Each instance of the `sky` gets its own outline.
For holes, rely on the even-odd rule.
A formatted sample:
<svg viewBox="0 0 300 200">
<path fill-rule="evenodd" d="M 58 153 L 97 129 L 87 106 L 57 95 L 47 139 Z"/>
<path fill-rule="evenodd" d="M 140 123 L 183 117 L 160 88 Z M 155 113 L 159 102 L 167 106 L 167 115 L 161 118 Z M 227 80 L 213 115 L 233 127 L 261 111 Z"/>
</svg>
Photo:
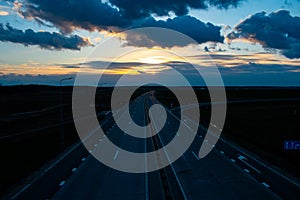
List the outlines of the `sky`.
<svg viewBox="0 0 300 200">
<path fill-rule="evenodd" d="M 203 85 L 208 84 L 202 76 L 207 76 L 212 85 L 220 83 L 216 80 L 217 72 L 211 69 L 217 69 L 220 74 L 225 85 L 232 86 L 300 86 L 300 0 L 147 0 L 46 0 L 0 0 L 0 85 L 36 84 L 59 85 L 61 79 L 69 77 L 74 78 L 63 82 L 67 85 L 73 84 L 77 73 L 84 73 L 91 77 L 102 75 L 98 83 L 107 86 L 114 85 L 123 76 L 127 76 L 123 85 L 134 85 L 141 80 L 157 83 L 164 79 L 169 85 L 180 85 L 184 83 L 175 78 L 178 71 L 193 85 Z"/>
</svg>

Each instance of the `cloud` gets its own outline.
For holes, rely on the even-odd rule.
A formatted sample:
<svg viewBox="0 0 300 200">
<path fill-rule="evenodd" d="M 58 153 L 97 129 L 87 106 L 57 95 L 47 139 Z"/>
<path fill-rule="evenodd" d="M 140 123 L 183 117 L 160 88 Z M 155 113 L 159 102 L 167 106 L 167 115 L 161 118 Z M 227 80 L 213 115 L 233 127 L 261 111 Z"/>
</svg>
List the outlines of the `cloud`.
<svg viewBox="0 0 300 200">
<path fill-rule="evenodd" d="M 242 0 L 184 0 L 186 1 L 180 0 L 142 0 L 144 1 L 138 0 L 108 0 L 111 4 L 119 8 L 122 15 L 128 18 L 134 18 L 149 17 L 151 14 L 155 14 L 159 16 L 168 16 L 170 12 L 176 13 L 174 15 L 180 16 L 188 14 L 189 8 L 198 9 L 205 9 L 211 6 L 216 7 L 220 9 L 226 9 L 232 7 L 237 7 Z"/>
<path fill-rule="evenodd" d="M 264 12 L 254 14 L 249 17 L 234 27 L 234 31 L 227 35 L 227 39 L 230 41 L 237 39 L 246 39 L 252 42 L 261 44 L 265 48 L 277 49 L 282 54 L 289 58 L 300 58 L 300 17 L 294 16 L 296 17 L 291 16 L 289 11 L 284 10 L 280 10 L 276 12 L 273 12 L 268 15 Z"/>
<path fill-rule="evenodd" d="M 80 50 L 80 48 L 86 46 L 91 45 L 88 40 L 77 35 L 74 35 L 67 37 L 61 34 L 53 32 L 54 33 L 44 32 L 35 32 L 31 29 L 28 29 L 24 31 L 16 29 L 7 24 L 6 25 L 0 24 L 0 41 L 5 42 L 11 42 L 23 44 L 26 46 L 31 45 L 36 45 L 44 49 L 55 50 L 67 49 L 74 50 Z"/>
<path fill-rule="evenodd" d="M 205 9 L 212 6 L 222 9 L 226 9 L 232 7 L 237 7 L 243 0 L 188 0 L 184 1 L 180 0 L 142 0 L 144 1 L 136 0 L 109 0 L 105 2 L 98 0 L 42 0 L 44 1 L 36 0 L 27 0 L 23 2 L 23 7 L 20 12 L 25 18 L 43 19 L 51 22 L 65 32 L 69 32 L 76 27 L 89 30 L 98 29 L 109 29 L 109 27 L 119 27 L 129 25 L 134 20 L 141 19 L 149 17 L 153 14 L 160 16 L 168 16 L 170 12 L 174 12 L 178 16 L 187 15 L 189 8 L 198 9 Z M 63 26 L 63 24 L 68 24 L 69 26 Z"/>
<path fill-rule="evenodd" d="M 91 31 L 98 30 L 114 30 L 129 25 L 131 21 L 122 17 L 118 10 L 118 9 L 112 7 L 107 3 L 103 3 L 99 0 L 75 0 L 71 1 L 67 0 L 27 0 L 19 10 L 20 14 L 27 19 L 34 19 L 38 21 L 43 20 L 50 22 L 57 27 L 64 33 L 69 33 L 76 29 L 83 29 Z"/>
<path fill-rule="evenodd" d="M 5 16 L 9 15 L 9 12 L 0 10 L 0 16 Z"/>
<path fill-rule="evenodd" d="M 100 37 L 96 37 L 92 39 L 94 40 L 93 41 L 97 43 L 101 42 L 102 38 Z"/>
<path fill-rule="evenodd" d="M 125 31 L 132 28 L 148 27 L 150 26 L 168 28 L 181 32 L 191 37 L 199 43 L 210 41 L 217 42 L 223 42 L 223 38 L 220 34 L 220 27 L 209 23 L 204 23 L 193 17 L 187 15 L 189 8 L 200 9 L 204 9 L 210 6 L 214 6 L 221 9 L 225 9 L 231 7 L 236 7 L 242 0 L 189 0 L 185 1 L 179 0 L 162 0 L 158 1 L 148 0 L 143 1 L 133 0 L 109 0 L 105 2 L 98 0 L 42 0 L 26 0 L 19 9 L 19 13 L 26 19 L 31 20 L 35 20 L 39 23 L 43 24 L 50 23 L 59 28 L 62 33 L 70 33 L 78 29 L 84 29 L 90 31 L 107 31 L 113 33 L 117 33 Z M 178 16 L 173 19 L 165 21 L 158 21 L 153 18 L 153 14 L 161 16 L 163 15 L 167 16 L 170 12 L 174 12 Z M 146 38 L 154 44 L 145 43 L 145 46 L 160 46 L 161 40 L 155 40 L 148 35 Z M 133 40 L 136 35 L 128 37 L 128 45 L 139 46 L 143 44 Z M 177 43 L 173 44 L 162 44 L 162 46 L 170 47 L 171 46 L 183 46 Z M 144 34 L 139 37 L 145 37 Z"/>
<path fill-rule="evenodd" d="M 10 12 L 10 7 L 6 5 L 5 6 L 5 2 L 3 5 L 0 1 L 0 16 L 6 16 L 10 14 L 10 13 L 9 10 Z"/>
<path fill-rule="evenodd" d="M 300 74 L 298 74 L 300 67 L 298 66 L 291 65 L 273 64 L 257 64 L 253 62 L 249 62 L 248 64 L 240 65 L 233 67 L 220 67 L 220 71 L 224 74 L 236 74 L 236 75 L 240 74 L 244 74 L 246 73 L 255 75 L 256 74 L 280 74 L 278 75 L 285 73 L 295 73 L 299 76 Z"/>
<path fill-rule="evenodd" d="M 221 27 L 214 25 L 210 23 L 205 23 L 193 17 L 189 16 L 181 16 L 170 19 L 166 21 L 161 20 L 157 21 L 153 18 L 149 18 L 134 25 L 133 28 L 148 27 L 153 27 L 166 28 L 159 31 L 153 28 L 133 30 L 129 31 L 126 37 L 127 45 L 132 46 L 138 46 L 149 47 L 158 46 L 162 47 L 185 46 L 196 43 L 195 42 L 199 43 L 212 42 L 223 42 L 224 38 L 220 34 Z M 176 30 L 181 33 L 175 33 L 166 29 Z M 193 39 L 188 38 L 181 34 L 185 34 Z"/>
<path fill-rule="evenodd" d="M 66 66 L 62 66 L 62 68 L 73 69 L 79 69 L 80 67 L 81 66 L 68 65 Z"/>
<path fill-rule="evenodd" d="M 299 66 L 286 65 L 276 64 L 262 64 L 248 63 L 250 64 L 235 66 L 237 67 L 218 67 L 221 73 L 223 78 L 224 84 L 228 86 L 246 85 L 259 86 L 300 86 L 300 73 Z"/>
</svg>

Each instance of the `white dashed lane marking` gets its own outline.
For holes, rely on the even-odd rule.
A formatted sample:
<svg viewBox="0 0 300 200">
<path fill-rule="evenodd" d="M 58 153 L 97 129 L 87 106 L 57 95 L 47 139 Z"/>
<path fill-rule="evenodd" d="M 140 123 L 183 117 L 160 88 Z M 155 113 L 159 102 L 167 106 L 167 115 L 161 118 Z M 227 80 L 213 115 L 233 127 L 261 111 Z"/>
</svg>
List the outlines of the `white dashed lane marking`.
<svg viewBox="0 0 300 200">
<path fill-rule="evenodd" d="M 253 166 L 247 162 L 246 162 L 248 159 L 242 155 L 238 154 L 238 159 L 249 167 L 251 168 L 258 173 L 262 174 L 261 173 L 261 171 L 260 171 Z"/>
<path fill-rule="evenodd" d="M 266 183 L 264 182 L 262 183 L 265 187 L 270 188 L 270 186 Z"/>
<path fill-rule="evenodd" d="M 59 186 L 63 186 L 65 183 L 65 181 L 62 181 L 59 185 Z"/>
<path fill-rule="evenodd" d="M 119 152 L 119 150 L 117 150 L 114 156 L 114 160 L 116 160 L 118 156 Z"/>
</svg>

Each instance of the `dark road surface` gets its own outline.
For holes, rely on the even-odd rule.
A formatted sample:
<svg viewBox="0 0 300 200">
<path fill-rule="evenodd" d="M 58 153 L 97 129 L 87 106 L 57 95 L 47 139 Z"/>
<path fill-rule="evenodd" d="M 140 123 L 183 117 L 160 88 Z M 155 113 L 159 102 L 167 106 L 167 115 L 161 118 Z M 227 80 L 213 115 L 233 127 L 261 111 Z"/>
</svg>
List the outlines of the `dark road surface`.
<svg viewBox="0 0 300 200">
<path fill-rule="evenodd" d="M 68 155 L 62 160 L 66 160 L 59 167 L 53 166 L 48 172 L 33 183 L 24 187 L 11 198 L 16 199 L 87 199 L 192 199 L 295 199 L 299 199 L 300 191 L 298 183 L 281 174 L 232 144 L 221 139 L 209 155 L 202 159 L 197 156 L 202 142 L 207 131 L 201 126 L 190 148 L 176 161 L 169 166 L 153 172 L 132 174 L 118 171 L 106 166 L 98 161 L 90 154 L 77 153 L 84 150 L 77 150 L 76 154 L 70 154 L 77 159 L 67 160 Z M 178 116 L 167 110 L 167 122 L 162 130 L 156 135 L 150 139 L 136 139 L 121 131 L 117 125 L 111 123 L 107 129 L 107 135 L 103 138 L 93 138 L 94 144 L 89 151 L 101 151 L 101 145 L 102 141 L 109 138 L 122 148 L 137 152 L 153 151 L 170 142 L 176 133 L 179 122 Z M 130 105 L 130 109 L 133 120 L 138 124 L 145 125 L 149 122 L 148 108 L 155 103 L 159 103 L 151 93 L 147 93 L 134 100 Z M 182 116 L 186 126 L 196 123 Z M 59 172 L 55 172 L 53 168 L 57 171 L 69 169 L 67 175 L 61 176 Z M 119 159 L 119 152 L 115 151 L 114 159 Z M 147 131 L 155 131 L 155 126 Z M 83 148 L 81 144 L 74 148 Z M 32 192 L 37 190 L 41 192 Z"/>
</svg>

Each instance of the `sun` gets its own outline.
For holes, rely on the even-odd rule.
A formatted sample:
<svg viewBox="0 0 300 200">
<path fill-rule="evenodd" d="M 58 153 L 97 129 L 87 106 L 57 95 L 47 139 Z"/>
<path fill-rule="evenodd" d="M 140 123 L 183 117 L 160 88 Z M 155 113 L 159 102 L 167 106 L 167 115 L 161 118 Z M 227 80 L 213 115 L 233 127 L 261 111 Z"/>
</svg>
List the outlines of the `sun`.
<svg viewBox="0 0 300 200">
<path fill-rule="evenodd" d="M 141 64 L 150 65 L 162 65 L 170 62 L 183 61 L 185 60 L 170 50 L 162 49 L 157 49 L 139 48 L 141 49 L 136 49 L 127 53 L 126 53 L 122 56 L 118 57 L 118 62 L 137 62 Z"/>
<path fill-rule="evenodd" d="M 167 59 L 163 56 L 152 56 L 148 57 L 140 58 L 140 62 L 144 63 L 145 64 L 153 64 L 153 65 L 157 64 L 161 64 L 167 61 Z"/>
</svg>

